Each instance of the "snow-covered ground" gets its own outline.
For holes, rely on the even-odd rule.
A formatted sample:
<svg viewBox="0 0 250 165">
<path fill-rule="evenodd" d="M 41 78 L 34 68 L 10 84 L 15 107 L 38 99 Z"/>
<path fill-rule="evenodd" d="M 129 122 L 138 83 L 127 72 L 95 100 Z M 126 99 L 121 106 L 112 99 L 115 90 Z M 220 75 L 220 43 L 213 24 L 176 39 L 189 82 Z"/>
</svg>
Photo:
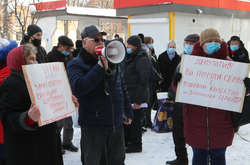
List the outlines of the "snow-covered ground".
<svg viewBox="0 0 250 165">
<path fill-rule="evenodd" d="M 171 160 L 175 158 L 174 146 L 172 137 L 172 133 L 157 133 L 153 132 L 149 129 L 143 136 L 143 152 L 134 154 L 126 154 L 126 165 L 165 165 L 166 160 Z M 228 148 L 226 155 L 227 165 L 250 165 L 250 142 L 243 141 L 236 133 L 234 140 L 233 145 Z M 65 165 L 81 165 L 80 156 L 80 151 L 74 153 L 66 151 L 64 158 Z M 241 136 L 249 140 L 250 140 L 250 125 L 247 125 L 240 128 L 239 133 Z M 80 149 L 80 129 L 76 127 L 73 141 Z M 191 147 L 188 146 L 189 165 L 191 165 L 192 156 L 192 152 Z"/>
</svg>

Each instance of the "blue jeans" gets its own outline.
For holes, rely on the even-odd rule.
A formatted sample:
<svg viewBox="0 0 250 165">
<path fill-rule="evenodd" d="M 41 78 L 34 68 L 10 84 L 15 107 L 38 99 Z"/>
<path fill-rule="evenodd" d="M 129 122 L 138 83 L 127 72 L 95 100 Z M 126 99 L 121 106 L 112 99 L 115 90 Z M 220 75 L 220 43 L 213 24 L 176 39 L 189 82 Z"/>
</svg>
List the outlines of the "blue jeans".
<svg viewBox="0 0 250 165">
<path fill-rule="evenodd" d="M 193 161 L 192 165 L 208 165 L 209 158 L 210 156 L 211 165 L 226 165 L 225 155 L 226 149 L 227 148 L 222 148 L 207 150 L 195 148 L 191 148 L 193 149 Z"/>
</svg>

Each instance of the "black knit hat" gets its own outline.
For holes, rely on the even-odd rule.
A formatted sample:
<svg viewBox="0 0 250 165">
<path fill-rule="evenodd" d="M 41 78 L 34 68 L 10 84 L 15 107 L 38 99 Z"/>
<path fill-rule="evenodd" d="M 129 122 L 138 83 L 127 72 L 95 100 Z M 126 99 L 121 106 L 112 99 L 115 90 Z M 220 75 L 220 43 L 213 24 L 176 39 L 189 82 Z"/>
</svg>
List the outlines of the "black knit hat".
<svg viewBox="0 0 250 165">
<path fill-rule="evenodd" d="M 130 37 L 129 37 L 127 41 L 127 43 L 136 47 L 139 49 L 141 48 L 142 42 L 139 36 L 135 35 L 134 35 Z"/>
<path fill-rule="evenodd" d="M 194 43 L 200 40 L 200 36 L 197 34 L 191 34 L 187 36 L 186 37 L 184 40 L 185 41 L 194 42 Z"/>
<path fill-rule="evenodd" d="M 231 41 L 238 41 L 240 44 L 240 48 L 244 47 L 244 43 L 243 42 L 240 38 L 239 36 L 232 36 L 228 42 L 229 43 L 227 43 L 230 47 Z"/>
<path fill-rule="evenodd" d="M 58 39 L 58 44 L 64 45 L 67 46 L 73 47 L 74 45 L 72 40 L 66 36 L 60 36 Z"/>
<path fill-rule="evenodd" d="M 231 41 L 241 41 L 240 38 L 241 37 L 236 36 L 232 36 L 230 40 Z"/>
<path fill-rule="evenodd" d="M 138 35 L 140 38 L 142 42 L 143 44 L 144 42 L 144 34 L 140 33 Z"/>
<path fill-rule="evenodd" d="M 35 24 L 32 24 L 28 26 L 27 31 L 28 36 L 30 36 L 30 37 L 39 32 L 42 32 L 42 30 L 39 26 Z"/>
</svg>

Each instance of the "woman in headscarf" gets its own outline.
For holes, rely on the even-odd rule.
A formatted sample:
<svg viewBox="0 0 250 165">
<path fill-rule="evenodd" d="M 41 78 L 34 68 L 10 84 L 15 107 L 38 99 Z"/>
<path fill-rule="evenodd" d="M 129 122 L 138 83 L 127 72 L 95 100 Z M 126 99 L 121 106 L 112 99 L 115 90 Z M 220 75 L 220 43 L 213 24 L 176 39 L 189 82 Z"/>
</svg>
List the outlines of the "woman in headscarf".
<svg viewBox="0 0 250 165">
<path fill-rule="evenodd" d="M 176 49 L 176 42 L 171 40 L 167 45 L 167 50 L 160 54 L 158 60 L 160 71 L 164 80 L 162 84 L 161 85 L 161 91 L 166 92 L 167 92 L 169 88 L 174 74 L 177 66 L 180 63 L 181 57 L 177 54 Z"/>
<path fill-rule="evenodd" d="M 10 76 L 4 82 L 0 89 L 1 90 L 0 97 L 0 112 L 4 129 L 4 137 L 6 148 L 6 165 L 15 165 L 19 164 L 32 165 L 63 165 L 63 159 L 62 161 L 60 137 L 56 132 L 57 125 L 54 123 L 40 127 L 39 128 L 37 123 L 40 117 L 40 111 L 36 105 L 31 104 L 31 101 L 25 81 L 22 69 L 22 65 L 28 65 L 36 62 L 36 49 L 32 44 L 26 44 L 28 45 L 21 46 L 14 49 L 10 52 L 7 58 L 7 65 L 11 72 Z"/>
</svg>

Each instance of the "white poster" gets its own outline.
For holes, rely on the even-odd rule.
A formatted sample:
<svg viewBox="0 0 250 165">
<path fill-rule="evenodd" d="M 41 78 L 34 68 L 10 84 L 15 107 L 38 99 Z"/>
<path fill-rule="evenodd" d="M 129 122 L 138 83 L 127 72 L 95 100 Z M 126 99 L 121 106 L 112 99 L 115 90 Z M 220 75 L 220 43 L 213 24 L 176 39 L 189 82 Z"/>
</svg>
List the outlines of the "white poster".
<svg viewBox="0 0 250 165">
<path fill-rule="evenodd" d="M 182 59 L 181 64 L 180 72 L 182 73 L 182 77 L 180 82 L 177 87 L 176 102 L 186 103 L 190 104 L 197 105 L 224 110 L 237 112 L 241 112 L 244 100 L 245 92 L 245 87 L 243 81 L 245 77 L 248 77 L 249 68 L 248 64 L 230 61 L 214 59 L 215 58 L 208 58 L 189 55 L 183 55 Z"/>
<path fill-rule="evenodd" d="M 41 117 L 39 121 L 39 126 L 42 126 L 70 116 L 76 111 L 76 109 L 72 100 L 72 94 L 71 90 L 65 69 L 64 64 L 60 62 L 54 62 L 56 63 L 37 64 L 31 65 L 27 65 L 23 66 L 23 70 L 26 82 L 32 102 L 33 104 L 37 104 L 39 108 L 41 113 Z"/>
</svg>

